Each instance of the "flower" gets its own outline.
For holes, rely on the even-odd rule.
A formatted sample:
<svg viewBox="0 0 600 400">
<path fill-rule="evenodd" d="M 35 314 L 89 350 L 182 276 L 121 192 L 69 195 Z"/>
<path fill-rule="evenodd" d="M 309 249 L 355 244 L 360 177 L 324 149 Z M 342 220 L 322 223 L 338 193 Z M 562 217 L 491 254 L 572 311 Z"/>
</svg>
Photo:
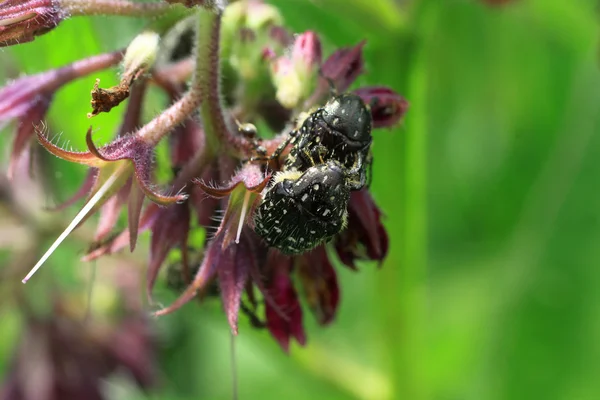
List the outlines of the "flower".
<svg viewBox="0 0 600 400">
<path fill-rule="evenodd" d="M 290 129 L 296 129 L 303 116 L 325 103 L 332 93 L 347 92 L 364 70 L 363 53 L 364 41 L 323 57 L 319 36 L 311 30 L 294 36 L 286 29 L 276 8 L 257 0 L 235 3 L 224 12 L 218 2 L 172 1 L 190 6 L 201 3 L 207 7 L 196 9 L 197 27 L 177 21 L 164 36 L 174 35 L 157 47 L 158 35 L 143 34 L 131 44 L 128 58 L 123 96 L 96 90 L 96 112 L 107 111 L 122 100 L 127 100 L 126 115 L 113 141 L 103 146 L 96 145 L 91 126 L 86 135 L 87 151 L 69 151 L 56 146 L 42 129 L 37 130 L 38 140 L 52 155 L 89 167 L 87 177 L 76 194 L 59 209 L 87 195 L 86 204 L 24 280 L 28 279 L 68 234 L 98 210 L 101 216 L 92 245 L 83 259 L 87 261 L 136 245 L 138 235 L 147 230 L 152 234 L 145 286 L 149 302 L 163 266 L 174 252 L 179 252 L 181 281 L 188 284 L 171 305 L 153 313 L 163 317 L 218 286 L 229 329 L 238 334 L 240 310 L 249 315 L 255 326 L 264 326 L 286 352 L 294 340 L 302 346 L 308 340 L 303 325 L 302 296 L 320 326 L 334 322 L 341 300 L 335 258 L 354 270 L 360 261 L 383 261 L 389 248 L 381 213 L 366 187 L 340 202 L 339 215 L 342 229 L 331 240 L 303 253 L 288 257 L 269 247 L 254 230 L 255 211 L 266 200 L 270 190 L 282 190 L 271 177 L 303 171 L 281 171 L 289 150 Z M 0 117 L 42 119 L 52 94 L 63 82 L 50 74 L 26 78 L 6 92 L 9 96 L 0 99 Z M 391 88 L 374 86 L 353 89 L 370 108 L 375 128 L 393 126 L 401 120 L 409 104 Z M 149 84 L 156 84 L 167 93 L 171 105 L 145 125 L 141 119 L 143 104 Z M 161 165 L 161 171 L 171 171 L 167 193 L 156 190 L 154 154 L 157 146 L 165 136 L 169 139 L 168 165 Z M 127 9 L 161 14 L 161 3 L 135 6 L 129 2 Z M 121 233 L 115 230 L 121 209 L 127 208 L 128 225 Z M 326 163 L 321 156 L 329 155 L 324 140 L 312 164 Z M 205 230 L 206 238 L 201 245 L 189 239 L 199 229 Z M 248 127 L 267 125 L 273 130 L 272 138 Z M 369 148 L 363 146 L 367 162 Z M 277 157 L 270 157 L 277 149 L 281 150 Z M 105 104 L 100 96 L 106 95 L 109 102 Z M 47 103 L 39 103 L 38 94 Z M 179 62 L 169 58 L 176 54 Z"/>
<path fill-rule="evenodd" d="M 249 227 L 244 232 L 244 226 L 248 225 L 260 194 L 270 180 L 270 176 L 264 177 L 259 167 L 255 165 L 249 164 L 236 173 L 229 184 L 221 187 L 211 187 L 202 182 L 197 182 L 206 193 L 215 198 L 227 199 L 224 216 L 213 238 L 204 251 L 205 255 L 201 265 L 194 279 L 190 285 L 173 305 L 156 313 L 156 315 L 164 315 L 174 311 L 192 299 L 198 290 L 202 288 L 218 274 L 223 303 L 232 331 L 237 334 L 237 321 L 241 295 L 246 283 L 246 278 L 251 274 L 257 276 L 259 266 L 257 258 L 253 248 L 256 240 L 249 232 Z"/>
<path fill-rule="evenodd" d="M 46 33 L 56 27 L 67 15 L 56 6 L 56 2 L 51 0 L 6 0 L 0 3 L 0 47 L 13 45 L 26 42 L 33 41 L 35 37 Z"/>
</svg>

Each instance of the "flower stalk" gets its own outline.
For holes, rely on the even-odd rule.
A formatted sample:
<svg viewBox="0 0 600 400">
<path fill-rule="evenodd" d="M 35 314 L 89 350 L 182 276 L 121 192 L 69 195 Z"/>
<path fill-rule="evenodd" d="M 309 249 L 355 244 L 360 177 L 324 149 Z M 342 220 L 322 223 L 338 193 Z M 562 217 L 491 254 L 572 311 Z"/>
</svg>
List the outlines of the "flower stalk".
<svg viewBox="0 0 600 400">
<path fill-rule="evenodd" d="M 161 1 L 149 3 L 136 2 L 124 0 L 56 0 L 58 7 L 71 16 L 109 15 L 133 17 L 156 17 L 161 16 L 171 9 L 178 6 Z"/>
<path fill-rule="evenodd" d="M 220 58 L 219 49 L 222 12 L 200 9 L 196 41 L 196 58 L 197 62 L 192 85 L 192 90 L 202 91 L 204 99 L 200 107 L 200 111 L 206 140 L 205 146 L 208 153 L 213 155 L 218 152 L 222 144 L 233 141 L 227 139 L 232 137 L 230 128 L 225 118 L 221 98 Z"/>
</svg>

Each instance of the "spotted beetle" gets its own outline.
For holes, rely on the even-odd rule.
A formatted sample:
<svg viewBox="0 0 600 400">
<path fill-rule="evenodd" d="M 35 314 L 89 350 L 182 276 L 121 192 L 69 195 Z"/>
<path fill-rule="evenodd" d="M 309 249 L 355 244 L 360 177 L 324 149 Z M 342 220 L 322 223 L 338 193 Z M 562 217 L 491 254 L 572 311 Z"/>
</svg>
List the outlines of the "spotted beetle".
<svg viewBox="0 0 600 400">
<path fill-rule="evenodd" d="M 337 234 L 346 226 L 347 216 L 347 206 L 350 194 L 350 189 L 347 184 L 347 172 L 338 162 L 333 160 L 325 163 L 310 167 L 303 172 L 297 171 L 282 171 L 275 175 L 273 183 L 266 192 L 263 199 L 256 212 L 254 220 L 255 230 L 266 242 L 269 246 L 274 247 L 287 254 L 298 254 L 308 251 Z"/>
<path fill-rule="evenodd" d="M 266 161 L 278 158 L 287 146 L 292 145 L 290 152 L 286 158 L 283 169 L 303 171 L 310 167 L 332 159 L 338 160 L 343 166 L 359 173 L 353 184 L 352 190 L 359 190 L 367 183 L 366 174 L 369 161 L 369 152 L 372 139 L 371 135 L 372 117 L 367 107 L 359 96 L 347 93 L 335 96 L 327 102 L 325 106 L 313 111 L 303 122 L 299 129 L 291 131 L 288 137 L 273 153 L 269 158 L 263 156 L 252 158 L 251 161 Z"/>
<path fill-rule="evenodd" d="M 284 169 L 298 170 L 302 171 L 311 166 L 324 161 L 332 159 L 337 160 L 346 168 L 358 171 L 360 176 L 352 190 L 359 190 L 364 186 L 366 179 L 366 168 L 361 167 L 367 160 L 372 139 L 371 134 L 372 117 L 369 111 L 359 96 L 352 94 L 343 94 L 334 97 L 323 107 L 318 109 L 305 119 L 295 138 L 292 142 L 294 144 L 285 162 Z"/>
<path fill-rule="evenodd" d="M 371 130 L 372 120 L 370 112 L 359 96 L 352 94 L 341 94 L 330 99 L 325 106 L 317 109 L 306 118 L 299 129 L 291 132 L 289 137 L 267 160 L 278 158 L 285 148 L 291 143 L 292 147 L 284 162 L 282 171 L 276 174 L 264 193 L 254 217 L 254 229 L 269 245 L 287 254 L 301 254 L 330 239 L 342 230 L 347 225 L 347 207 L 351 191 L 361 189 L 367 181 L 367 171 L 370 161 Z"/>
</svg>

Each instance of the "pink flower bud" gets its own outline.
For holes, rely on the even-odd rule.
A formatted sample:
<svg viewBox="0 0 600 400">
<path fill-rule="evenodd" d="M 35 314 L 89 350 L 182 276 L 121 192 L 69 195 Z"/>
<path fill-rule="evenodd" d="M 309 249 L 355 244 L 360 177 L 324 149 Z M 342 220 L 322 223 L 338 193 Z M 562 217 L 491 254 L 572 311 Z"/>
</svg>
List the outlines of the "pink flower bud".
<svg viewBox="0 0 600 400">
<path fill-rule="evenodd" d="M 26 42 L 33 41 L 35 37 L 43 34 L 49 31 L 59 24 L 66 15 L 56 6 L 52 0 L 31 0 L 27 1 L 19 0 L 6 0 L 0 3 L 0 47 L 8 46 Z"/>
<path fill-rule="evenodd" d="M 301 68 L 303 67 L 308 71 L 316 70 L 320 66 L 322 59 L 321 43 L 317 35 L 313 31 L 308 31 L 297 36 L 292 49 L 292 59 L 297 68 Z"/>
<path fill-rule="evenodd" d="M 309 96 L 313 92 L 316 75 L 321 63 L 322 56 L 320 40 L 314 32 L 308 31 L 297 36 L 292 48 L 290 55 L 285 55 L 273 60 L 271 64 L 271 71 L 274 84 L 277 90 L 276 98 L 285 107 L 289 109 L 293 109 Z"/>
</svg>

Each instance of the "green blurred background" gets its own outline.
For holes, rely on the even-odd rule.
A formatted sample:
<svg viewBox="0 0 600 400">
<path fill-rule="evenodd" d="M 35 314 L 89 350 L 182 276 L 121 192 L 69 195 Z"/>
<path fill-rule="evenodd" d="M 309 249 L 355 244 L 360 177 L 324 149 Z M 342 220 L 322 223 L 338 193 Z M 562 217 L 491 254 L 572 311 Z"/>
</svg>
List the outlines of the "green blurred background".
<svg viewBox="0 0 600 400">
<path fill-rule="evenodd" d="M 391 237 L 391 253 L 381 269 L 365 263 L 358 274 L 339 267 L 343 298 L 336 322 L 322 329 L 306 313 L 308 347 L 292 346 L 291 354 L 285 356 L 266 331 L 255 331 L 243 319 L 236 345 L 240 399 L 405 399 L 409 400 L 600 399 L 600 216 L 600 167 L 600 78 L 597 55 L 597 2 L 593 0 L 517 0 L 498 8 L 476 0 L 275 0 L 292 31 L 316 30 L 322 37 L 327 51 L 366 39 L 366 74 L 357 84 L 385 84 L 401 92 L 412 104 L 403 124 L 398 129 L 375 132 L 373 194 L 387 216 L 385 222 Z M 231 397 L 229 329 L 217 301 L 202 306 L 192 305 L 158 321 L 163 340 L 161 349 L 162 387 L 151 399 L 226 399 Z M 0 78 L 45 70 L 96 53 L 123 47 L 144 26 L 142 21 L 102 17 L 73 19 L 32 43 L 0 52 Z M 93 77 L 71 84 L 59 93 L 49 115 L 50 132 L 61 132 L 74 148 L 83 149 L 89 103 L 80 99 L 90 91 Z M 67 286 L 83 284 L 71 275 L 89 266 L 78 262 L 84 245 L 68 240 L 36 279 L 60 275 Z M 18 335 L 20 319 L 16 310 L 0 310 L 0 372 L 5 372 Z M 85 171 L 78 166 L 54 160 L 61 199 L 76 189 Z M 119 121 L 118 110 L 93 120 L 107 140 Z M 146 399 L 134 390 L 115 387 L 115 399 Z M 115 71 L 97 75 L 106 87 L 117 82 Z M 12 137 L 7 131 L 0 137 L 5 161 Z M 160 287 L 156 296 L 168 303 L 174 296 Z M 135 250 L 142 263 L 147 258 L 147 245 Z M 161 109 L 162 98 L 147 110 L 149 116 Z"/>
</svg>

